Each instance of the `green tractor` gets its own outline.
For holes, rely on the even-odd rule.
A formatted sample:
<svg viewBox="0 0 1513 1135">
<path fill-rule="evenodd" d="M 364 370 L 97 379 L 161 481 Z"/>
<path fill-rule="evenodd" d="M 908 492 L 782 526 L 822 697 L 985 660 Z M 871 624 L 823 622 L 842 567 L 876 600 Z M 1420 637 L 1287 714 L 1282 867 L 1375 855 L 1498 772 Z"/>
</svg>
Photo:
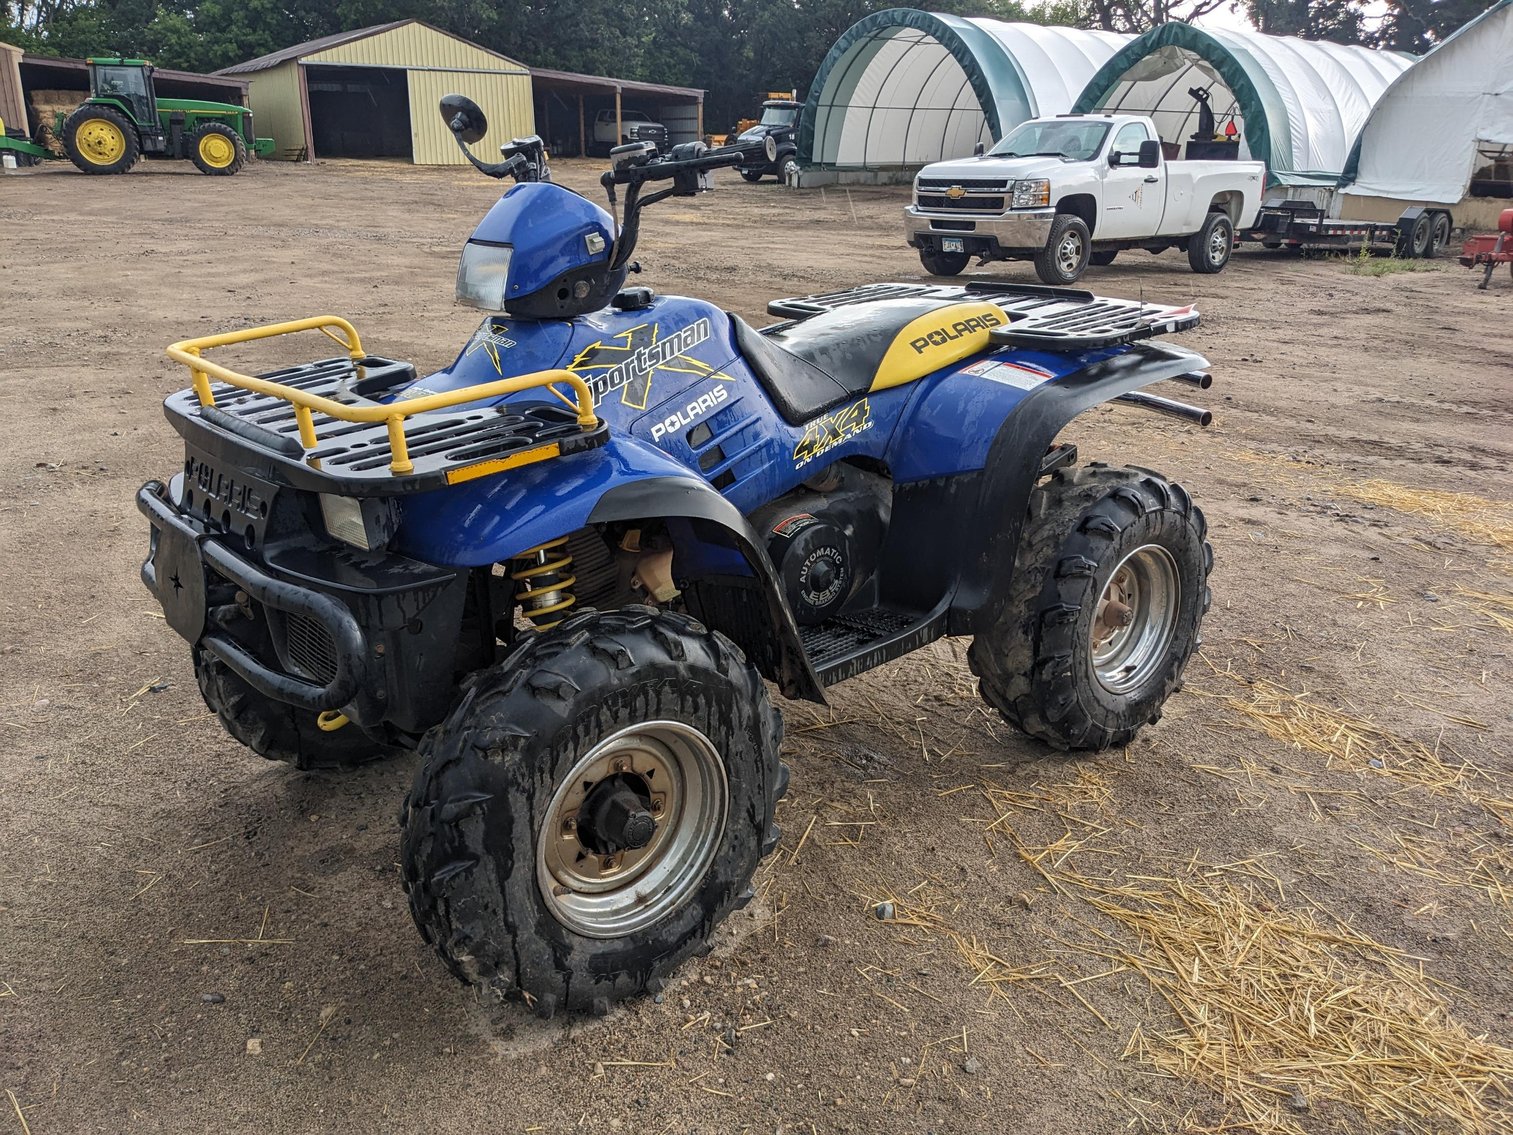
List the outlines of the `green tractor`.
<svg viewBox="0 0 1513 1135">
<path fill-rule="evenodd" d="M 191 160 L 204 174 L 233 175 L 244 165 L 249 149 L 262 156 L 272 152 L 273 139 L 254 137 L 252 111 L 237 105 L 194 99 L 157 98 L 151 76 L 153 68 L 146 60 L 115 58 L 89 58 L 91 97 L 63 121 L 57 131 L 69 159 L 86 174 L 114 174 L 129 171 L 142 156 Z"/>
</svg>

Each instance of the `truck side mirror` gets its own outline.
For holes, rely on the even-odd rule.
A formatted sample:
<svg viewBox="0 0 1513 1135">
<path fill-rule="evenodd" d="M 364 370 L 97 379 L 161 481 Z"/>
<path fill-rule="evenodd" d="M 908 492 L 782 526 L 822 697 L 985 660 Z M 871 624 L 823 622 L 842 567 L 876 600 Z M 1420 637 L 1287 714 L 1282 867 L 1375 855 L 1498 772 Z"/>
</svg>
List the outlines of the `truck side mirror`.
<svg viewBox="0 0 1513 1135">
<path fill-rule="evenodd" d="M 444 121 L 461 143 L 472 144 L 480 141 L 487 131 L 487 121 L 483 111 L 473 100 L 459 94 L 447 94 L 440 100 L 439 111 Z"/>
<path fill-rule="evenodd" d="M 1138 164 L 1140 168 L 1154 169 L 1159 167 L 1162 154 L 1161 142 L 1156 140 L 1142 141 L 1139 148 Z"/>
<path fill-rule="evenodd" d="M 985 151 L 985 145 L 982 141 L 978 141 L 974 146 L 973 151 L 973 157 L 980 157 L 984 155 Z"/>
</svg>

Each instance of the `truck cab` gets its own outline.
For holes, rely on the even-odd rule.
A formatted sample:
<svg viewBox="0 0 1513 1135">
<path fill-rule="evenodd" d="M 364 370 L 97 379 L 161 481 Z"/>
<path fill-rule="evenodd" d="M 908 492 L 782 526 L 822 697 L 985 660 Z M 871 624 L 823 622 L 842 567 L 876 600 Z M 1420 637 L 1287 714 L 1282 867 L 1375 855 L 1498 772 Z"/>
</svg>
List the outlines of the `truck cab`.
<svg viewBox="0 0 1513 1135">
<path fill-rule="evenodd" d="M 652 142 L 660 151 L 666 151 L 669 135 L 666 126 L 653 120 L 649 115 L 641 111 L 624 109 L 618 112 L 613 108 L 604 108 L 597 113 L 593 127 L 593 141 L 603 154 L 615 146 L 631 142 Z"/>
<path fill-rule="evenodd" d="M 1235 230 L 1249 224 L 1256 214 L 1264 183 L 1264 163 L 1232 160 L 1182 161 L 1169 159 L 1151 118 L 1133 115 L 1068 115 L 1026 120 L 985 153 L 926 166 L 915 179 L 913 203 L 905 209 L 905 234 L 928 272 L 956 275 L 976 256 L 981 261 L 1032 259 L 1043 283 L 1062 285 L 1077 281 L 1089 263 L 1108 264 L 1121 249 L 1143 248 L 1156 253 L 1175 246 L 1187 250 L 1195 272 L 1217 272 L 1227 263 Z"/>
</svg>

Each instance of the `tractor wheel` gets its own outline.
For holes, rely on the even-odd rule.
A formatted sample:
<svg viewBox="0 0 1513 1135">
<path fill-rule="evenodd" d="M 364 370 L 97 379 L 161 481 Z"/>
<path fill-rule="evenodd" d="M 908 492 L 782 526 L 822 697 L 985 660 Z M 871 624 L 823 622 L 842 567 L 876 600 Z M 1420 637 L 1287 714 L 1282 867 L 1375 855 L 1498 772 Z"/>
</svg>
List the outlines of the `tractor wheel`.
<svg viewBox="0 0 1513 1135">
<path fill-rule="evenodd" d="M 203 125 L 191 135 L 191 159 L 200 171 L 208 175 L 230 176 L 238 172 L 245 163 L 247 156 L 245 141 L 237 132 L 223 123 L 211 122 Z"/>
<path fill-rule="evenodd" d="M 662 987 L 665 977 L 690 956 L 705 951 L 712 928 L 753 896 L 749 883 L 761 858 L 777 844 L 773 809 L 786 788 L 787 770 L 778 760 L 782 726 L 757 672 L 726 638 L 681 615 L 635 606 L 611 612 L 585 612 L 527 640 L 502 663 L 479 674 L 452 712 L 422 743 L 422 763 L 404 808 L 403 876 L 416 925 L 457 977 L 527 1001 L 544 1018 L 560 1010 L 605 1013 L 612 1002 Z"/>
<path fill-rule="evenodd" d="M 1112 264 L 1115 260 L 1118 254 L 1118 250 L 1104 250 L 1102 251 L 1093 251 L 1090 255 L 1089 261 L 1090 265 L 1097 267 L 1106 267 Z"/>
<path fill-rule="evenodd" d="M 1150 471 L 1092 464 L 1077 471 L 1056 471 L 1032 496 L 1007 602 L 995 625 L 972 640 L 968 657 L 983 698 L 1014 726 L 1060 750 L 1096 750 L 1127 744 L 1143 724 L 1156 722 L 1199 641 L 1199 627 L 1211 600 L 1207 581 L 1213 561 L 1203 515 L 1183 488 Z"/>
<path fill-rule="evenodd" d="M 1224 212 L 1210 212 L 1199 232 L 1189 238 L 1187 250 L 1191 269 L 1198 274 L 1216 274 L 1222 271 L 1229 261 L 1234 247 L 1234 233 L 1233 224 Z"/>
<path fill-rule="evenodd" d="M 939 276 L 954 276 L 960 274 L 969 264 L 972 255 L 966 252 L 948 253 L 932 249 L 920 248 L 919 254 L 922 265 L 927 273 Z"/>
<path fill-rule="evenodd" d="M 1037 276 L 1045 285 L 1064 286 L 1077 282 L 1089 263 L 1091 237 L 1087 224 L 1079 217 L 1069 214 L 1058 214 L 1053 221 L 1045 247 L 1034 254 L 1033 261 Z"/>
<path fill-rule="evenodd" d="M 203 650 L 196 650 L 194 662 L 195 673 L 203 700 L 219 719 L 229 735 L 266 759 L 288 763 L 302 770 L 352 767 L 395 754 L 401 750 L 376 743 L 352 723 L 334 731 L 323 731 L 316 723 L 317 714 L 265 697 L 218 659 Z"/>
<path fill-rule="evenodd" d="M 124 115 L 110 107 L 86 104 L 71 114 L 65 122 L 62 139 L 66 154 L 77 168 L 88 174 L 115 174 L 127 172 L 140 158 L 140 140 L 136 129 Z"/>
</svg>

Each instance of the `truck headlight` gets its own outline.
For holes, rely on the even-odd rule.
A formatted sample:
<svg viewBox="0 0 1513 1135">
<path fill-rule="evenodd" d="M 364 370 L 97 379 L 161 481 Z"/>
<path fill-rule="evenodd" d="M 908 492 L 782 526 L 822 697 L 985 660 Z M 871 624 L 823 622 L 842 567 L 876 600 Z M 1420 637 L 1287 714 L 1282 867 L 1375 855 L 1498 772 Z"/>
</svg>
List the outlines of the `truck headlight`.
<svg viewBox="0 0 1513 1135">
<path fill-rule="evenodd" d="M 329 536 L 364 550 L 371 550 L 361 499 L 321 493 L 319 497 L 324 522 Z"/>
<path fill-rule="evenodd" d="M 513 249 L 505 245 L 493 245 L 470 241 L 464 247 L 459 263 L 456 280 L 456 298 L 459 302 L 485 311 L 504 312 L 509 268 Z"/>
<path fill-rule="evenodd" d="M 1016 180 L 1013 187 L 1011 202 L 1011 208 L 1045 207 L 1050 204 L 1049 180 L 1045 179 Z"/>
</svg>

